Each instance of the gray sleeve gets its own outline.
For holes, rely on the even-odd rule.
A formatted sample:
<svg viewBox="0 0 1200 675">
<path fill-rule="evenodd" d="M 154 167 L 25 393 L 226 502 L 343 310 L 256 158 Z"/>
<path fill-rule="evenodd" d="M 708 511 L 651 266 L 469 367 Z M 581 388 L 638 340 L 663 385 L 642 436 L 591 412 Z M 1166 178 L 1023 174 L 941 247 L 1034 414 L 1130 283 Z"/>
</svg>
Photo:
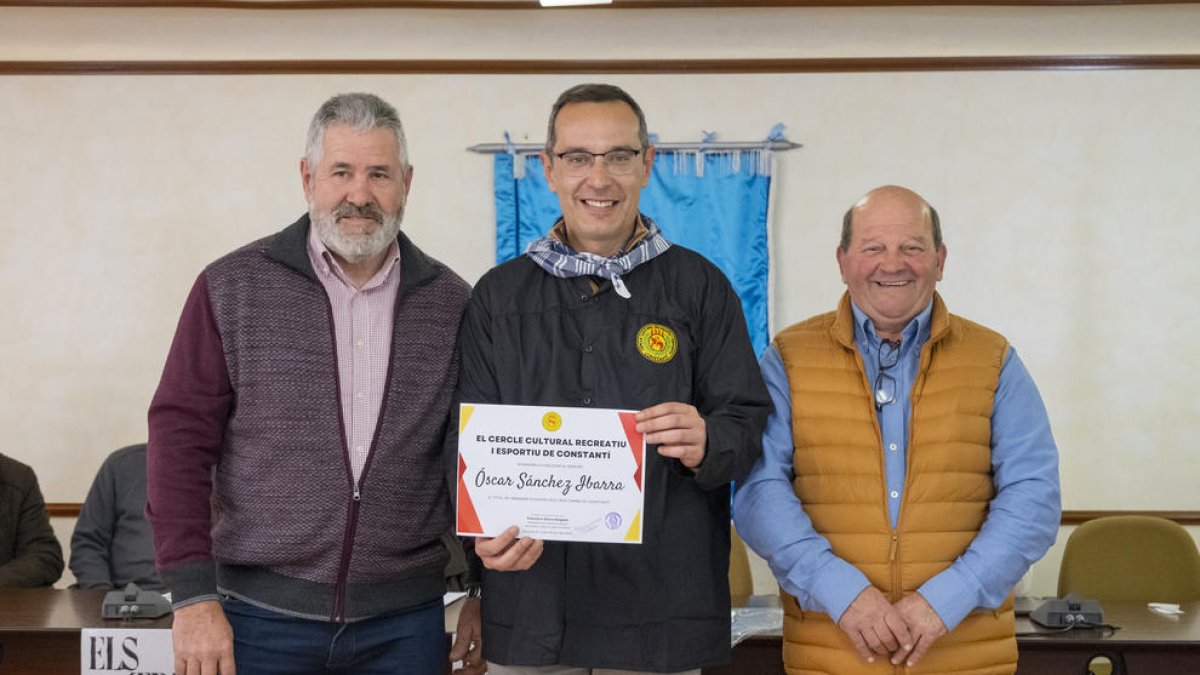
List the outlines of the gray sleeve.
<svg viewBox="0 0 1200 675">
<path fill-rule="evenodd" d="M 91 487 L 82 508 L 71 539 L 70 569 L 76 578 L 78 588 L 96 588 L 109 589 L 113 587 L 111 575 L 111 547 L 117 519 L 115 485 L 115 478 L 111 456 L 102 466 Z"/>
</svg>

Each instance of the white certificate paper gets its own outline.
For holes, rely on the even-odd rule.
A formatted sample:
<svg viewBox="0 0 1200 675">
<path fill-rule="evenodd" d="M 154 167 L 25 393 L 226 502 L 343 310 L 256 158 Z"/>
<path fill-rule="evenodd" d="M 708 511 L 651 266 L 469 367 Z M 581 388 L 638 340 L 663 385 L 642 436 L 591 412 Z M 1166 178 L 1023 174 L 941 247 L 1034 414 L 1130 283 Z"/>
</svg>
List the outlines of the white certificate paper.
<svg viewBox="0 0 1200 675">
<path fill-rule="evenodd" d="M 607 409 L 469 404 L 460 405 L 457 518 L 457 534 L 465 536 L 495 536 L 515 524 L 522 535 L 548 540 L 639 544 L 642 540 L 644 436 L 636 430 L 635 412 Z"/>
</svg>

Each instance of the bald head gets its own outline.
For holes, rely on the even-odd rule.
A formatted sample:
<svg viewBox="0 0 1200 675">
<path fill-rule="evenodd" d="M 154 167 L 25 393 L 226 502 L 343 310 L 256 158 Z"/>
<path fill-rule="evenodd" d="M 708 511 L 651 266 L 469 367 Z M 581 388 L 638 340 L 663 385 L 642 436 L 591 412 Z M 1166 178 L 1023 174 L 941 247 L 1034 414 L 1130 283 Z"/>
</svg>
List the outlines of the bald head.
<svg viewBox="0 0 1200 675">
<path fill-rule="evenodd" d="M 921 210 L 924 221 L 929 225 L 935 249 L 941 249 L 943 242 L 939 217 L 935 209 L 918 194 L 906 188 L 893 185 L 886 185 L 871 190 L 858 200 L 844 215 L 839 248 L 844 251 L 848 250 L 852 237 L 852 226 L 855 215 L 866 209 L 885 208 L 896 208 L 901 209 L 908 207 Z"/>
<path fill-rule="evenodd" d="M 910 190 L 894 186 L 886 186 L 870 191 L 852 207 L 845 218 L 843 241 L 836 254 L 842 278 L 855 305 L 871 319 L 879 336 L 884 339 L 899 340 L 907 324 L 929 305 L 933 298 L 937 281 L 941 280 L 947 252 L 942 242 L 936 214 L 923 198 Z"/>
</svg>

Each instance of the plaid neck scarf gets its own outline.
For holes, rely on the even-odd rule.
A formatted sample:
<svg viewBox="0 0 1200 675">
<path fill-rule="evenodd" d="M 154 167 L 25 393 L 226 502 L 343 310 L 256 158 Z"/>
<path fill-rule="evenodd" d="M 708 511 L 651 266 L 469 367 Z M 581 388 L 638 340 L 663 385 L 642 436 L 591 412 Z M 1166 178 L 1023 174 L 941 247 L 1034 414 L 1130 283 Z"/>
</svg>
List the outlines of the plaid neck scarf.
<svg viewBox="0 0 1200 675">
<path fill-rule="evenodd" d="M 566 244 L 550 236 L 540 238 L 528 244 L 525 254 L 548 273 L 559 278 L 569 278 L 583 276 L 593 276 L 611 280 L 615 293 L 626 299 L 632 297 L 621 277 L 637 266 L 648 261 L 666 251 L 671 245 L 662 235 L 656 223 L 646 215 L 639 215 L 648 231 L 645 237 L 627 253 L 619 252 L 610 257 L 606 257 L 576 251 Z"/>
</svg>

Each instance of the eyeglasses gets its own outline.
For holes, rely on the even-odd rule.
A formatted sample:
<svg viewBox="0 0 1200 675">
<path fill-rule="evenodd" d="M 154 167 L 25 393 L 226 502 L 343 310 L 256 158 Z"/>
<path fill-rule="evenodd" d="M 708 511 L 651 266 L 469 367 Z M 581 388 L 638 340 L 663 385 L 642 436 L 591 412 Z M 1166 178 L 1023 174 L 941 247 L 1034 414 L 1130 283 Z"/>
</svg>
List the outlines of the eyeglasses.
<svg viewBox="0 0 1200 675">
<path fill-rule="evenodd" d="M 562 162 L 565 173 L 571 177 L 582 177 L 591 172 L 597 157 L 603 157 L 604 165 L 608 172 L 613 175 L 626 175 L 632 173 L 638 165 L 637 158 L 644 149 L 615 149 L 604 153 L 592 153 L 584 151 L 571 151 L 552 155 Z"/>
<path fill-rule="evenodd" d="M 874 385 L 874 397 L 877 411 L 881 411 L 883 407 L 894 402 L 896 397 L 896 379 L 885 372 L 897 364 L 899 358 L 901 341 L 881 340 L 877 354 L 878 372 Z"/>
</svg>

